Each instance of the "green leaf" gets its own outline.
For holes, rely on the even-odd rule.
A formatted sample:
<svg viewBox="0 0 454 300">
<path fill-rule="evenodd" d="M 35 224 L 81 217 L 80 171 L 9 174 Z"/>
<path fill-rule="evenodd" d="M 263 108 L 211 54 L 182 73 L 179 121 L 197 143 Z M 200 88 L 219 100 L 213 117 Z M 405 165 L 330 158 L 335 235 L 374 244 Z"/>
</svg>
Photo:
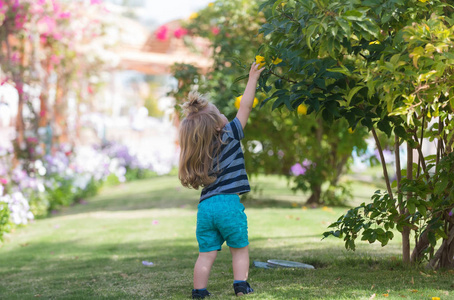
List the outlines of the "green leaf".
<svg viewBox="0 0 454 300">
<path fill-rule="evenodd" d="M 366 86 L 363 85 L 359 85 L 361 86 L 356 86 L 350 90 L 348 95 L 346 99 L 347 103 L 347 105 L 350 105 L 351 100 L 355 94 L 359 92 L 359 91 Z"/>
<path fill-rule="evenodd" d="M 343 30 L 345 33 L 345 35 L 348 39 L 351 35 L 351 28 L 349 22 L 341 17 L 339 17 L 338 16 L 337 21 L 339 25 Z"/>
<path fill-rule="evenodd" d="M 237 78 L 233 81 L 232 85 L 240 81 L 249 77 L 249 74 L 245 74 L 247 75 L 243 75 Z"/>
<path fill-rule="evenodd" d="M 424 205 L 420 205 L 417 207 L 419 212 L 425 217 L 426 217 L 427 210 L 425 206 Z"/>
<path fill-rule="evenodd" d="M 413 202 L 409 202 L 407 203 L 407 207 L 408 211 L 412 214 L 415 214 L 416 210 L 416 207 L 414 203 Z"/>
<path fill-rule="evenodd" d="M 352 10 L 345 12 L 343 15 L 344 18 L 348 20 L 357 21 L 362 21 L 364 17 L 363 18 L 363 13 L 360 12 L 356 10 Z"/>
<path fill-rule="evenodd" d="M 395 135 L 396 135 L 401 138 L 405 139 L 407 138 L 407 134 L 405 128 L 403 126 L 399 125 L 395 127 L 394 130 Z"/>
<path fill-rule="evenodd" d="M 435 194 L 439 194 L 443 193 L 446 189 L 449 182 L 448 178 L 445 178 L 440 181 L 437 181 L 437 182 L 435 186 L 434 192 Z"/>
<path fill-rule="evenodd" d="M 310 25 L 306 30 L 306 43 L 310 50 L 313 51 L 311 44 L 311 38 L 314 33 L 318 27 L 318 25 L 312 24 L 314 25 Z"/>
</svg>

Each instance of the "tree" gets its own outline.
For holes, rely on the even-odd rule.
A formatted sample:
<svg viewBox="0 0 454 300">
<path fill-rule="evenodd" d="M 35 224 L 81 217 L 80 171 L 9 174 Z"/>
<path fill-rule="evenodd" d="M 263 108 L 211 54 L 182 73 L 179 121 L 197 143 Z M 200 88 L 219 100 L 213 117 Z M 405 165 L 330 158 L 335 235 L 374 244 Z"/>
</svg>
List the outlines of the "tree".
<svg viewBox="0 0 454 300">
<path fill-rule="evenodd" d="M 68 128 L 66 111 L 69 97 L 79 100 L 88 98 L 89 94 L 94 92 L 98 83 L 94 83 L 93 76 L 99 74 L 108 64 L 103 56 L 108 52 L 93 51 L 99 49 L 107 42 L 101 38 L 105 33 L 106 22 L 99 19 L 100 12 L 104 9 L 98 2 L 94 0 L 89 3 L 82 3 L 78 1 L 66 2 L 41 0 L 37 1 L 26 0 L 20 1 L 0 1 L 0 58 L 1 66 L 0 73 L 3 85 L 6 81 L 14 85 L 19 95 L 18 110 L 16 125 L 17 138 L 14 142 L 16 159 L 21 158 L 32 160 L 36 159 L 36 140 L 43 140 L 38 128 L 43 128 L 49 123 L 60 130 L 60 139 L 54 139 L 56 143 L 69 141 L 68 132 L 74 132 L 76 128 Z M 29 113 L 27 119 L 24 119 L 24 106 Z M 39 107 L 33 104 L 39 98 Z M 94 48 L 95 43 L 100 46 Z"/>
<path fill-rule="evenodd" d="M 264 106 L 266 96 L 264 92 L 259 92 L 247 129 L 248 134 L 244 140 L 246 168 L 249 174 L 278 174 L 286 176 L 293 182 L 294 189 L 308 191 L 310 195 L 306 202 L 316 205 L 323 203 L 330 204 L 343 204 L 347 199 L 348 191 L 339 181 L 340 176 L 348 170 L 352 149 L 363 151 L 367 148 L 363 138 L 368 132 L 362 129 L 353 131 L 344 120 L 336 121 L 336 126 L 331 126 L 315 116 L 306 116 L 305 106 L 301 105 L 298 112 L 290 112 L 270 110 L 268 106 Z M 230 119 L 235 116 L 245 84 L 242 80 L 246 78 L 251 62 L 259 58 L 257 51 L 266 42 L 263 36 L 258 34 L 258 30 L 265 20 L 265 14 L 258 12 L 259 1 L 234 0 L 236 1 L 216 1 L 197 13 L 185 26 L 191 35 L 202 37 L 209 40 L 211 44 L 213 64 L 212 69 L 206 74 L 197 76 L 197 83 L 187 76 L 185 88 L 196 84 L 201 91 L 208 94 L 221 111 Z M 267 57 L 263 62 L 267 69 L 262 73 L 261 84 L 270 76 L 276 76 L 281 67 L 278 57 Z M 273 86 L 265 87 L 265 92 L 278 91 L 285 82 L 285 78 L 281 78 Z M 174 72 L 181 83 L 183 72 Z M 292 169 L 299 168 L 297 172 L 291 172 L 292 166 L 297 166 Z M 192 38 L 186 37 L 189 44 Z"/>
<path fill-rule="evenodd" d="M 404 262 L 417 262 L 427 257 L 431 267 L 454 267 L 454 225 L 452 216 L 454 204 L 454 178 L 446 175 L 453 171 L 452 145 L 454 141 L 453 122 L 454 99 L 451 95 L 453 79 L 454 45 L 450 38 L 454 31 L 453 8 L 449 1 L 404 0 L 394 1 L 375 0 L 357 1 L 271 1 L 264 2 L 261 8 L 266 13 L 267 21 L 260 30 L 267 38 L 267 46 L 263 50 L 265 57 L 281 57 L 281 72 L 261 83 L 261 88 L 265 89 L 284 78 L 284 83 L 266 101 L 272 102 L 274 108 L 285 107 L 293 111 L 303 102 L 308 108 L 308 113 L 319 113 L 327 123 L 339 119 L 345 119 L 351 128 L 366 127 L 374 136 L 381 159 L 387 191 L 372 195 L 372 203 L 352 209 L 330 226 L 336 229 L 325 234 L 344 238 L 347 249 L 355 249 L 355 240 L 359 237 L 372 243 L 377 240 L 386 245 L 393 236 L 391 229 L 396 228 L 401 232 L 403 243 L 402 253 Z M 377 131 L 381 131 L 394 138 L 395 168 L 396 180 L 391 183 Z M 424 156 L 422 146 L 426 139 L 437 141 L 437 155 Z M 406 170 L 401 170 L 399 148 L 406 144 L 408 154 Z M 410 250 L 410 232 L 416 236 L 412 256 Z M 416 160 L 413 156 L 414 151 L 418 154 Z"/>
</svg>

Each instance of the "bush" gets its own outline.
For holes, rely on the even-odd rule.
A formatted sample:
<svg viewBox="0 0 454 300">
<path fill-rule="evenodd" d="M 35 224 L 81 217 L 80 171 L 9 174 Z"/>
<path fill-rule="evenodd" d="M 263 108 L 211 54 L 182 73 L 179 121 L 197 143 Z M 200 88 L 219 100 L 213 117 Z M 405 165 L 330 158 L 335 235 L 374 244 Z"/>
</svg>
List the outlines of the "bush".
<svg viewBox="0 0 454 300">
<path fill-rule="evenodd" d="M 4 233 L 6 233 L 10 231 L 11 227 L 11 225 L 9 221 L 10 215 L 10 211 L 9 211 L 7 203 L 2 201 L 0 196 L 0 241 L 3 241 L 3 237 Z"/>
</svg>

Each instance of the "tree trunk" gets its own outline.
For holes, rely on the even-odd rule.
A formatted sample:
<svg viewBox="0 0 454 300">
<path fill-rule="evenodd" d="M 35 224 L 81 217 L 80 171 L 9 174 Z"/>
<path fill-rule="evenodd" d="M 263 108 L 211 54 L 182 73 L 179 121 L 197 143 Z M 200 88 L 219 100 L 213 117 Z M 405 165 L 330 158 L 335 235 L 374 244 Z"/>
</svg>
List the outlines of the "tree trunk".
<svg viewBox="0 0 454 300">
<path fill-rule="evenodd" d="M 312 189 L 312 193 L 311 195 L 306 202 L 307 205 L 319 205 L 321 202 L 321 194 L 322 188 L 321 190 L 321 185 L 314 185 L 316 186 L 312 186 L 311 191 Z"/>
<path fill-rule="evenodd" d="M 410 257 L 410 229 L 408 226 L 404 226 L 401 234 L 402 236 L 402 255 L 403 263 L 407 263 L 408 264 L 411 262 Z M 413 176 L 412 174 L 413 170 L 413 149 L 407 142 L 407 178 L 408 180 L 412 180 Z M 407 198 L 408 200 L 411 196 L 411 192 L 407 192 Z M 405 210 L 406 214 L 408 210 Z"/>
<path fill-rule="evenodd" d="M 444 239 L 440 247 L 434 256 L 429 262 L 428 266 L 432 268 L 454 268 L 454 226 L 450 226 L 449 234 L 448 235 L 448 239 Z"/>
</svg>

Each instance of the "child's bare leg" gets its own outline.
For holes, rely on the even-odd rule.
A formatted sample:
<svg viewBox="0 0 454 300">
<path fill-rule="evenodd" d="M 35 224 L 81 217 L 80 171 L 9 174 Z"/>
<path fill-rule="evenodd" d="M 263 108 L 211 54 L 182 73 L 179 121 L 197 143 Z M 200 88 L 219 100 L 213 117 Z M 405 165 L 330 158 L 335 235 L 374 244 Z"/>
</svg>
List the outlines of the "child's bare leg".
<svg viewBox="0 0 454 300">
<path fill-rule="evenodd" d="M 217 255 L 217 251 L 212 251 L 208 252 L 200 252 L 194 268 L 194 277 L 193 281 L 194 285 L 194 289 L 202 289 L 206 288 L 211 269 Z"/>
<path fill-rule="evenodd" d="M 230 247 L 230 251 L 232 255 L 232 264 L 233 268 L 234 280 L 238 280 L 245 281 L 248 279 L 249 265 L 249 255 L 248 246 L 241 248 L 234 248 Z"/>
</svg>

